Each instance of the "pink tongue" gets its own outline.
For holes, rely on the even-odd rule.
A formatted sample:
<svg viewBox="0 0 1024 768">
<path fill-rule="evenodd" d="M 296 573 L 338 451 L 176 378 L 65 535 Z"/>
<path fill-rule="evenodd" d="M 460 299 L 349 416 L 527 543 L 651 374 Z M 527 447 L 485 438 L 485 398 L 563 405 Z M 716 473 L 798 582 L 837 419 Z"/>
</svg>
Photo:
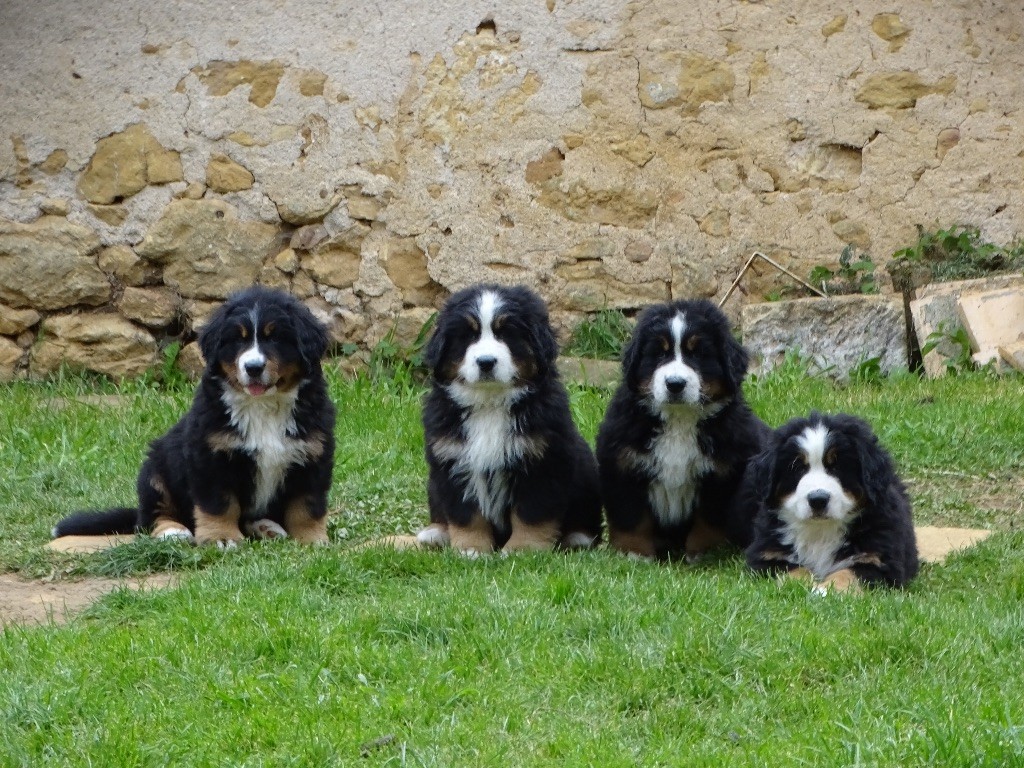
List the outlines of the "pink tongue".
<svg viewBox="0 0 1024 768">
<path fill-rule="evenodd" d="M 260 384 L 250 384 L 246 388 L 250 395 L 255 396 L 260 396 L 265 392 L 267 388 Z"/>
</svg>

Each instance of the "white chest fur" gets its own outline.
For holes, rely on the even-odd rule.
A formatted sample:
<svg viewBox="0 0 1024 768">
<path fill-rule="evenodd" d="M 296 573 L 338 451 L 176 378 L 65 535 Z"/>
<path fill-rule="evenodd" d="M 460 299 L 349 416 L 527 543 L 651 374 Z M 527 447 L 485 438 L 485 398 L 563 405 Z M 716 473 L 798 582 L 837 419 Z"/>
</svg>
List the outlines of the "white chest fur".
<svg viewBox="0 0 1024 768">
<path fill-rule="evenodd" d="M 830 519 L 809 519 L 811 520 L 784 521 L 780 533 L 783 544 L 792 547 L 798 564 L 808 570 L 818 579 L 822 579 L 829 575 L 836 567 L 836 554 L 845 542 L 847 522 Z"/>
<path fill-rule="evenodd" d="M 697 496 L 700 478 L 711 469 L 711 463 L 701 451 L 698 440 L 698 414 L 688 408 L 674 408 L 666 415 L 662 432 L 654 438 L 643 462 L 652 477 L 648 497 L 653 511 L 660 522 L 666 525 L 677 524 L 687 519 L 692 512 Z"/>
<path fill-rule="evenodd" d="M 478 402 L 469 407 L 462 426 L 462 439 L 439 441 L 434 444 L 434 451 L 440 458 L 454 462 L 454 471 L 466 479 L 465 499 L 478 505 L 482 515 L 496 525 L 503 526 L 507 524 L 506 513 L 510 498 L 509 469 L 521 462 L 525 455 L 542 452 L 543 447 L 534 440 L 521 434 L 511 413 L 509 401 L 505 398 L 497 398 L 491 402 Z"/>
<path fill-rule="evenodd" d="M 238 448 L 249 454 L 256 464 L 255 488 L 250 507 L 242 513 L 249 518 L 261 517 L 282 485 L 289 466 L 305 461 L 309 455 L 310 443 L 296 437 L 294 410 L 299 390 L 281 394 L 271 394 L 253 397 L 226 389 L 223 399 L 229 410 L 232 425 L 237 429 L 239 435 Z"/>
</svg>

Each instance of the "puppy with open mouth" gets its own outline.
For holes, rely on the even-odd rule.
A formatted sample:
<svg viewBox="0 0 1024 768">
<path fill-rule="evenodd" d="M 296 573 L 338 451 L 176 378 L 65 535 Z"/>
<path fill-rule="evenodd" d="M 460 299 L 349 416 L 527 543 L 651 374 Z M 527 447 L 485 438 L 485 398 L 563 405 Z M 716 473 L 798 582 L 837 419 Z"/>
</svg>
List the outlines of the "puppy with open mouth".
<svg viewBox="0 0 1024 768">
<path fill-rule="evenodd" d="M 216 310 L 200 334 L 199 343 L 206 365 L 190 409 L 167 433 L 152 442 L 137 479 L 138 505 L 99 512 L 79 512 L 60 521 L 53 530 L 54 537 L 140 532 L 187 538 L 224 547 L 234 546 L 247 535 L 260 538 L 290 537 L 309 543 L 327 543 L 327 497 L 333 467 L 335 410 L 328 396 L 320 361 L 329 343 L 326 329 L 302 303 L 285 293 L 257 286 L 233 295 Z"/>
</svg>

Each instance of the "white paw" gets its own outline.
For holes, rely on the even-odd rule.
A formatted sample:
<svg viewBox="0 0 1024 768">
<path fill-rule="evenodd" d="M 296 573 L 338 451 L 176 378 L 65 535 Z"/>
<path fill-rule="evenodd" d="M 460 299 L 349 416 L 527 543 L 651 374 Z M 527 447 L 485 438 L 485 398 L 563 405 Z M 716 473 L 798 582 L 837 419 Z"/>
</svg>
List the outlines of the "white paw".
<svg viewBox="0 0 1024 768">
<path fill-rule="evenodd" d="M 280 525 L 269 519 L 264 518 L 245 524 L 245 531 L 246 535 L 252 538 L 264 540 L 283 539 L 288 537 L 286 530 Z"/>
<path fill-rule="evenodd" d="M 182 528 L 168 528 L 154 535 L 154 538 L 162 540 L 178 539 L 186 541 L 190 543 L 194 543 L 195 539 L 193 535 L 188 529 Z"/>
<path fill-rule="evenodd" d="M 430 525 L 416 533 L 416 540 L 422 546 L 427 547 L 442 548 L 446 546 L 450 543 L 450 538 L 448 532 L 444 527 L 437 525 Z"/>
<path fill-rule="evenodd" d="M 231 539 L 220 539 L 215 541 L 217 548 L 221 550 L 235 550 L 238 546 L 238 541 Z"/>
<path fill-rule="evenodd" d="M 482 556 L 484 553 L 478 549 L 473 547 L 469 547 L 464 549 L 458 549 L 459 553 L 468 559 L 476 559 Z"/>
<path fill-rule="evenodd" d="M 591 535 L 580 531 L 575 531 L 566 535 L 561 542 L 562 547 L 569 549 L 588 549 L 594 547 L 597 543 L 597 537 Z"/>
</svg>

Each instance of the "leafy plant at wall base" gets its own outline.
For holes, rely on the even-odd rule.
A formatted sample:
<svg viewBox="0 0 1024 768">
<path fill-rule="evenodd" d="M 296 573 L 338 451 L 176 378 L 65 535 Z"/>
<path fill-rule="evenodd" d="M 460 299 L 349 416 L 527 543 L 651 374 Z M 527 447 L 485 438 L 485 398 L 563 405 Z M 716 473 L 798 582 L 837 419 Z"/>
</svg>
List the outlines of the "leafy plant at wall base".
<svg viewBox="0 0 1024 768">
<path fill-rule="evenodd" d="M 881 367 L 881 357 L 875 356 L 863 360 L 854 367 L 850 372 L 850 380 L 857 383 L 868 384 L 876 384 L 880 382 L 884 379 L 885 375 Z"/>
<path fill-rule="evenodd" d="M 972 357 L 970 341 L 965 329 L 961 326 L 951 327 L 947 322 L 942 322 L 936 331 L 930 333 L 920 351 L 924 357 L 942 345 L 948 350 L 951 346 L 954 351 L 951 355 L 945 354 L 945 350 L 938 350 L 945 355 L 944 362 L 947 372 L 955 374 L 975 370 L 977 366 Z"/>
<path fill-rule="evenodd" d="M 934 281 L 969 279 L 1024 269 L 1024 241 L 1018 241 L 1007 247 L 997 245 L 983 239 L 979 228 L 967 225 L 956 225 L 951 228 L 928 232 L 918 224 L 918 241 L 909 247 L 896 252 L 888 268 L 895 280 L 897 273 L 905 272 L 915 265 L 924 266 Z"/>
<path fill-rule="evenodd" d="M 376 380 L 383 378 L 392 379 L 396 378 L 422 381 L 427 375 L 424 358 L 424 351 L 437 317 L 435 311 L 420 328 L 410 347 L 404 348 L 395 341 L 396 330 L 394 326 L 375 346 L 371 353 L 369 363 L 369 374 L 371 379 Z"/>
<path fill-rule="evenodd" d="M 858 257 L 855 246 L 847 245 L 843 250 L 839 258 L 839 267 L 835 270 L 823 265 L 819 265 L 813 268 L 809 276 L 809 282 L 813 285 L 823 287 L 826 293 L 835 294 L 864 293 L 875 293 L 877 289 L 874 276 L 875 265 L 868 254 Z"/>
<path fill-rule="evenodd" d="M 566 355 L 608 360 L 618 360 L 625 345 L 632 331 L 632 325 L 629 319 L 619 310 L 604 309 L 581 321 L 574 329 L 569 341 L 563 351 Z"/>
</svg>

